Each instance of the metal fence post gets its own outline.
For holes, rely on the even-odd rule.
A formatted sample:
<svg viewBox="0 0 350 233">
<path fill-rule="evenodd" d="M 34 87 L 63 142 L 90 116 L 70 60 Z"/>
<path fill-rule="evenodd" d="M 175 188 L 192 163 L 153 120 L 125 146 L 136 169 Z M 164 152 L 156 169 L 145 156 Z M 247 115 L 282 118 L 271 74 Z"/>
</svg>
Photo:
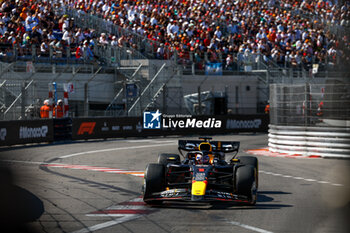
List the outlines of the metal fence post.
<svg viewBox="0 0 350 233">
<path fill-rule="evenodd" d="M 192 75 L 195 75 L 195 62 L 193 56 L 193 52 L 190 52 L 190 59 L 191 63 Z"/>
<path fill-rule="evenodd" d="M 32 50 L 32 61 L 36 60 L 36 46 L 34 45 L 33 44 L 31 48 Z"/>
<path fill-rule="evenodd" d="M 22 120 L 26 118 L 25 115 L 25 106 L 26 94 L 26 90 L 25 88 L 27 84 L 26 82 L 23 82 L 21 86 L 21 94 L 22 92 L 21 99 L 21 118 Z"/>
<path fill-rule="evenodd" d="M 84 86 L 84 116 L 87 117 L 89 116 L 89 107 L 88 92 L 88 83 L 85 83 Z"/>
</svg>

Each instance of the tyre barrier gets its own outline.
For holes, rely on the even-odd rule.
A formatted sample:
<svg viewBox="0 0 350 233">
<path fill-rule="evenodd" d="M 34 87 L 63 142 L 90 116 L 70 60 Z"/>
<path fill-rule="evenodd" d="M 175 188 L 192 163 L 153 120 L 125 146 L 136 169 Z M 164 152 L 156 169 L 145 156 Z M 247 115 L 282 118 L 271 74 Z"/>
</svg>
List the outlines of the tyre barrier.
<svg viewBox="0 0 350 233">
<path fill-rule="evenodd" d="M 292 154 L 299 154 L 303 156 L 315 156 L 335 158 L 350 158 L 350 127 L 322 127 L 324 126 L 316 127 L 290 126 L 271 125 L 270 123 L 269 127 L 268 142 L 269 150 L 273 152 Z"/>
</svg>

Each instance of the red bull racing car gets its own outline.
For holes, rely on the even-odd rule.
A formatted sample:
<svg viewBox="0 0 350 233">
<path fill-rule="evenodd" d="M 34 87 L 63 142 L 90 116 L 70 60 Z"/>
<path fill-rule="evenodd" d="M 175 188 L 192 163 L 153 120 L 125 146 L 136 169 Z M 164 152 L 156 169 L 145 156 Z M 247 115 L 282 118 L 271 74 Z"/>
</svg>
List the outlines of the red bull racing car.
<svg viewBox="0 0 350 233">
<path fill-rule="evenodd" d="M 203 201 L 207 202 L 216 201 L 230 201 L 239 202 L 249 205 L 255 205 L 257 200 L 258 178 L 258 161 L 256 157 L 250 156 L 244 156 L 236 157 L 239 149 L 240 142 L 230 141 L 213 141 L 208 137 L 203 137 L 198 140 L 179 140 L 178 145 L 179 151 L 183 158 L 181 161 L 179 154 L 163 153 L 158 155 L 158 163 L 151 163 L 147 165 L 145 172 L 143 190 L 143 200 L 148 204 L 160 204 L 164 201 Z M 226 153 L 236 153 L 227 162 L 225 156 Z"/>
</svg>

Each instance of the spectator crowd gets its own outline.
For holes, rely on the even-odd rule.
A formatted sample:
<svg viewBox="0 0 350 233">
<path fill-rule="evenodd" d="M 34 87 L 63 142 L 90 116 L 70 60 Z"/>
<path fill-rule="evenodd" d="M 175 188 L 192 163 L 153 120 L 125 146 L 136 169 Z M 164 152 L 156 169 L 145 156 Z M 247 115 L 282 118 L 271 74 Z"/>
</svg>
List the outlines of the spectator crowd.
<svg viewBox="0 0 350 233">
<path fill-rule="evenodd" d="M 47 56 L 49 52 L 49 47 L 54 48 L 55 56 L 60 57 L 67 46 L 73 49 L 76 58 L 81 58 L 85 52 L 92 60 L 94 56 L 91 48 L 96 42 L 101 45 L 126 46 L 140 49 L 132 36 L 105 34 L 97 34 L 94 29 L 80 28 L 66 14 L 60 15 L 59 11 L 64 6 L 82 13 L 98 16 L 107 22 L 111 22 L 124 30 L 144 37 L 151 41 L 156 42 L 155 54 L 158 59 L 168 59 L 176 53 L 180 61 L 184 63 L 189 62 L 191 58 L 200 69 L 205 65 L 204 53 L 210 62 L 223 62 L 225 68 L 230 69 L 238 58 L 231 55 L 240 53 L 242 59 L 252 57 L 261 59 L 297 68 L 303 67 L 307 69 L 311 68 L 312 64 L 325 64 L 333 66 L 340 64 L 349 64 L 350 54 L 349 28 L 350 24 L 350 5 L 349 1 L 331 0 L 268 0 L 264 1 L 250 0 L 116 0 L 66 0 L 54 1 L 20 0 L 0 1 L 0 44 L 15 45 L 20 49 L 20 54 L 24 54 L 29 45 L 34 44 L 40 46 L 38 55 Z M 330 30 L 335 28 L 340 30 L 334 31 Z"/>
<path fill-rule="evenodd" d="M 80 59 L 85 55 L 89 59 L 94 59 L 93 48 L 95 41 L 100 39 L 101 43 L 105 43 L 106 35 L 103 33 L 99 36 L 94 29 L 85 28 L 81 28 L 74 23 L 74 19 L 70 18 L 66 14 L 62 14 L 62 7 L 63 2 L 57 1 L 21 0 L 14 0 L 8 1 L 0 0 L 0 57 L 12 57 L 16 51 L 18 57 L 29 57 L 31 56 L 60 58 L 70 56 Z"/>
</svg>

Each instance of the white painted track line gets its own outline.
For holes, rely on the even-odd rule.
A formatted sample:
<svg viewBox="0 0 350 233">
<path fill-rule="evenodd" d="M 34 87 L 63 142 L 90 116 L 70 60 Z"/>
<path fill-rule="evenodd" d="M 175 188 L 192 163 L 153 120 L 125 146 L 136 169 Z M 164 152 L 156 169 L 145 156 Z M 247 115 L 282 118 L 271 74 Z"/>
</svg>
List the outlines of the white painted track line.
<svg viewBox="0 0 350 233">
<path fill-rule="evenodd" d="M 230 224 L 244 228 L 250 230 L 261 233 L 274 233 L 270 231 L 269 231 L 259 228 L 244 224 L 234 221 L 229 221 Z"/>
<path fill-rule="evenodd" d="M 71 154 L 65 155 L 58 157 L 61 159 L 68 158 L 81 155 L 98 153 L 114 151 L 125 150 L 129 150 L 145 148 L 159 147 L 166 146 L 174 145 L 177 143 L 163 143 L 165 144 L 148 145 L 134 146 L 122 147 L 105 149 L 89 151 L 82 152 Z"/>
<path fill-rule="evenodd" d="M 109 221 L 100 224 L 94 225 L 77 231 L 71 232 L 73 233 L 89 233 L 95 231 L 115 225 L 119 224 L 136 219 L 142 216 L 143 215 L 135 214 L 133 215 L 131 214 L 120 218 Z"/>
<path fill-rule="evenodd" d="M 321 184 L 329 184 L 335 186 L 344 186 L 343 184 L 339 184 L 333 183 L 326 181 L 319 181 L 314 179 L 310 179 L 301 177 L 297 177 L 289 175 L 285 175 L 277 173 L 270 172 L 266 171 L 260 170 L 259 173 L 270 175 L 283 177 L 284 178 L 289 178 L 298 180 L 302 180 L 310 182 L 315 182 Z"/>
</svg>

